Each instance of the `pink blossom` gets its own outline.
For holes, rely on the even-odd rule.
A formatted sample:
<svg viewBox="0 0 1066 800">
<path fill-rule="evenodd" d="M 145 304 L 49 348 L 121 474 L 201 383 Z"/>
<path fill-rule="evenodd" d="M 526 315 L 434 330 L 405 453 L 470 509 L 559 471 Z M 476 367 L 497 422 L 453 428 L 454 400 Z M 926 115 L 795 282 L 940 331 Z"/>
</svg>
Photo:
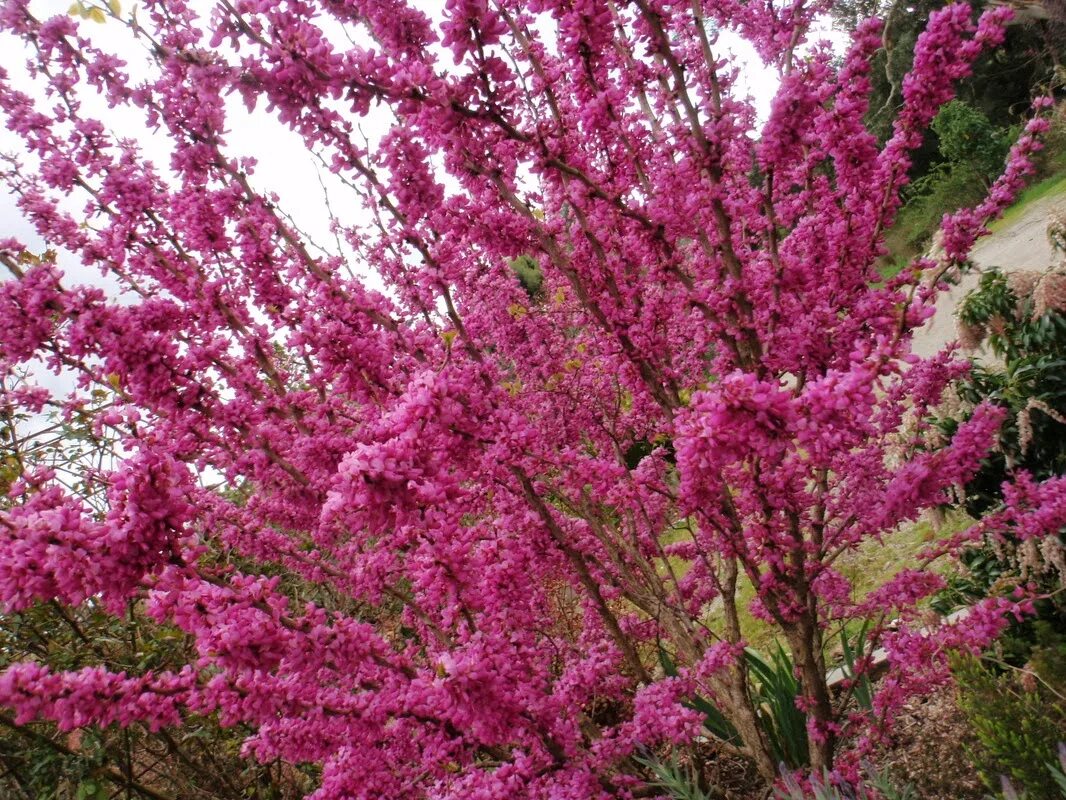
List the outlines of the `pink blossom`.
<svg viewBox="0 0 1066 800">
<path fill-rule="evenodd" d="M 0 287 L 0 357 L 6 414 L 38 414 L 52 403 L 71 420 L 104 400 L 87 428 L 106 440 L 115 468 L 86 473 L 104 493 L 64 487 L 59 474 L 28 465 L 0 513 L 0 600 L 13 612 L 43 601 L 139 612 L 190 637 L 190 663 L 174 674 L 121 675 L 96 666 L 68 674 L 27 662 L 0 674 L 0 702 L 25 724 L 181 726 L 184 714 L 216 714 L 223 725 L 247 725 L 246 756 L 322 766 L 314 800 L 411 797 L 606 800 L 645 790 L 632 757 L 643 749 L 684 745 L 705 730 L 692 698 L 712 698 L 741 730 L 756 712 L 745 699 L 743 586 L 755 589 L 749 610 L 775 627 L 799 664 L 814 767 L 831 767 L 846 742 L 873 742 L 872 720 L 833 709 L 811 656 L 829 626 L 894 610 L 901 627 L 874 626 L 869 644 L 886 646 L 893 666 L 876 699 L 879 715 L 943 680 L 947 649 L 983 647 L 1033 600 L 1027 595 L 983 603 L 966 623 L 923 631 L 914 608 L 940 584 L 928 570 L 901 570 L 861 597 L 837 559 L 884 540 L 973 474 L 994 440 L 1002 412 L 985 406 L 940 450 L 926 447 L 929 413 L 967 364 L 952 350 L 921 359 L 910 346 L 944 286 L 922 286 L 923 259 L 884 285 L 875 272 L 915 148 L 978 54 L 1000 43 L 1008 12 L 951 5 L 931 15 L 903 88 L 903 106 L 884 148 L 865 125 L 880 23 L 863 23 L 843 60 L 806 38 L 823 4 L 570 0 L 448 0 L 437 19 L 404 0 L 238 1 L 207 13 L 180 0 L 148 0 L 124 34 L 150 62 L 135 69 L 68 15 L 40 20 L 19 0 L 0 9 L 9 61 L 0 73 L 0 113 L 26 152 L 0 174 L 59 263 L 35 263 L 16 241 L 0 241 L 0 258 L 14 276 Z M 262 192 L 256 165 L 233 134 L 234 97 L 285 126 L 350 194 L 332 204 L 334 242 L 309 242 L 285 213 L 287 199 Z M 1052 536 L 1064 526 L 1063 482 L 1020 478 L 1001 513 L 929 550 L 948 554 L 983 533 Z M 1037 113 L 985 202 L 944 221 L 949 257 L 958 260 L 1022 184 L 1045 124 Z M 737 84 L 740 67 L 708 32 L 737 32 L 783 77 L 766 125 Z M 161 162 L 93 113 L 101 102 L 141 119 Z M 78 381 L 67 398 L 18 382 L 41 364 Z M 105 272 L 122 294 L 76 285 L 71 263 Z M 778 768 L 764 742 L 744 743 L 768 782 Z M 370 115 L 388 130 L 363 138 Z"/>
</svg>

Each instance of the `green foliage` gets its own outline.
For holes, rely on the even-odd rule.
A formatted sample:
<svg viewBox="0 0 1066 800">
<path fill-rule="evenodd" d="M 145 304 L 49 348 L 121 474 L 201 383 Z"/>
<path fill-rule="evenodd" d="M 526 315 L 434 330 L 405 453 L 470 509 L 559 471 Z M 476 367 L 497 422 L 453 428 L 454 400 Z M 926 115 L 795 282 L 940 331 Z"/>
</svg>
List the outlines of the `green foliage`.
<svg viewBox="0 0 1066 800">
<path fill-rule="evenodd" d="M 868 653 L 869 646 L 868 635 L 871 623 L 869 619 L 863 621 L 853 640 L 846 628 L 841 630 L 840 639 L 843 656 L 842 669 L 848 680 L 854 681 L 852 692 L 854 698 L 860 709 L 869 712 L 873 711 L 873 689 L 871 681 L 867 674 L 860 674 L 856 681 L 856 666 Z"/>
<path fill-rule="evenodd" d="M 917 796 L 910 786 L 897 787 L 885 773 L 880 773 L 867 763 L 865 769 L 868 778 L 864 784 L 856 786 L 843 785 L 833 779 L 828 772 L 820 776 L 814 776 L 806 785 L 790 773 L 782 774 L 781 786 L 774 793 L 775 800 L 917 800 Z"/>
<path fill-rule="evenodd" d="M 738 746 L 742 744 L 741 738 L 735 727 L 729 722 L 721 711 L 711 702 L 699 694 L 684 703 L 687 707 L 704 714 L 704 727 L 714 738 L 727 743 Z M 676 665 L 669 653 L 660 645 L 659 652 L 659 659 L 665 675 L 675 678 L 678 674 Z"/>
<path fill-rule="evenodd" d="M 1052 12 L 1053 23 L 1011 25 L 1001 46 L 982 55 L 975 63 L 972 74 L 957 85 L 957 101 L 949 104 L 912 158 L 910 195 L 885 240 L 890 253 L 880 268 L 884 277 L 890 277 L 925 248 L 945 214 L 980 202 L 989 179 L 999 172 L 1010 136 L 1009 131 L 1030 108 L 1030 98 L 1061 81 L 1061 67 L 1066 51 L 1063 22 Z M 947 0 L 838 0 L 828 10 L 836 28 L 850 32 L 871 15 L 884 19 L 883 47 L 873 56 L 870 75 L 872 90 L 866 121 L 871 131 L 883 142 L 891 136 L 896 115 L 902 104 L 902 82 L 912 64 L 914 47 L 932 12 L 947 5 Z M 1041 159 L 1041 178 L 1066 169 L 1066 112 L 1061 108 L 1055 115 Z M 974 5 L 979 11 L 986 3 L 977 1 Z"/>
<path fill-rule="evenodd" d="M 1009 287 L 1005 275 L 997 270 L 991 270 L 981 275 L 977 288 L 969 293 L 958 306 L 957 315 L 964 323 L 985 327 L 994 320 L 1002 320 L 1004 326 L 1014 317 L 1020 300 Z M 1010 346 L 1011 338 L 1005 335 L 1007 330 L 1005 326 L 1000 334 L 994 332 L 990 342 L 997 351 Z"/>
<path fill-rule="evenodd" d="M 522 255 L 509 261 L 508 265 L 531 300 L 542 300 L 543 273 L 535 260 L 530 255 Z"/>
<path fill-rule="evenodd" d="M 983 199 L 985 188 L 982 178 L 964 165 L 956 168 L 938 167 L 913 183 L 906 204 L 900 211 L 895 224 L 888 235 L 888 244 L 892 252 L 897 255 L 916 252 L 922 249 L 939 227 L 944 214 L 975 205 Z"/>
<path fill-rule="evenodd" d="M 80 0 L 76 0 L 69 8 L 67 13 L 71 16 L 75 16 L 103 24 L 106 20 L 107 16 L 105 10 L 101 7 L 85 3 Z M 109 7 L 114 15 L 120 14 L 121 8 L 116 0 L 112 0 Z"/>
<path fill-rule="evenodd" d="M 769 742 L 776 762 L 795 769 L 808 764 L 808 742 L 805 714 L 796 706 L 796 699 L 802 694 L 800 683 L 796 676 L 792 659 L 779 643 L 767 660 L 749 647 L 745 652 L 750 679 L 751 693 L 756 705 L 759 723 Z"/>
<path fill-rule="evenodd" d="M 1000 432 L 998 446 L 965 489 L 967 511 L 976 517 L 1001 501 L 1001 485 L 1012 469 L 1024 469 L 1040 480 L 1066 471 L 1066 426 L 1060 420 L 1066 413 L 1066 316 L 1052 309 L 1035 316 L 1032 297 L 1018 297 L 1008 284 L 1006 276 L 997 270 L 982 274 L 979 286 L 964 299 L 957 312 L 961 322 L 984 335 L 991 351 L 1001 362 L 990 364 L 975 364 L 969 377 L 957 384 L 957 394 L 968 409 L 984 401 L 990 401 L 1007 409 L 1007 418 Z M 946 433 L 952 432 L 958 420 L 941 420 Z"/>
<path fill-rule="evenodd" d="M 64 734 L 49 722 L 18 725 L 0 713 L 0 799 L 7 800 L 102 800 L 121 797 L 125 800 L 166 797 L 182 800 L 252 799 L 257 800 L 295 800 L 311 790 L 314 776 L 303 768 L 255 762 L 240 755 L 241 744 L 250 731 L 243 727 L 222 728 L 217 718 L 187 715 L 181 731 L 149 731 L 145 726 L 91 728 Z M 157 624 L 145 617 L 135 602 L 122 619 L 105 612 L 91 599 L 73 609 L 54 603 L 39 603 L 17 613 L 0 614 L 0 670 L 16 662 L 32 660 L 60 671 L 103 665 L 113 671 L 136 675 L 152 671 L 176 670 L 197 658 L 193 639 L 177 627 Z M 68 472 L 72 482 L 85 480 L 83 465 L 98 465 L 110 459 L 110 441 L 90 435 L 91 415 L 99 409 L 91 408 L 85 414 L 51 426 L 34 439 L 9 435 L 0 440 L 0 459 L 48 466 Z M 21 420 L 0 417 L 0 431 L 13 429 Z M 216 554 L 220 564 L 230 560 L 225 552 Z M 285 585 L 298 597 L 299 586 Z M 84 495 L 95 500 L 88 487 Z M 109 401 L 101 396 L 101 407 Z"/>
<path fill-rule="evenodd" d="M 999 580 L 1008 577 L 1011 571 L 1009 565 L 989 546 L 966 548 L 958 558 L 965 571 L 946 577 L 946 587 L 937 594 L 930 603 L 933 610 L 942 615 L 946 615 L 961 607 L 970 605 L 990 594 Z"/>
<path fill-rule="evenodd" d="M 1066 745 L 1060 742 L 1058 747 L 1059 757 L 1059 763 L 1048 763 L 1047 768 L 1058 790 L 1058 798 L 1066 798 Z M 1036 800 L 1031 798 L 1028 792 L 1018 792 L 1011 781 L 1005 776 L 1001 776 L 1004 800 Z"/>
<path fill-rule="evenodd" d="M 921 250 L 939 227 L 944 214 L 977 204 L 982 200 L 992 180 L 1002 171 L 1010 145 L 1016 137 L 1017 129 L 996 127 L 982 111 L 963 101 L 953 100 L 941 109 L 931 126 L 938 139 L 936 155 L 931 158 L 931 163 L 914 176 L 906 192 L 907 202 L 900 211 L 894 231 L 889 238 L 890 248 L 896 253 Z"/>
<path fill-rule="evenodd" d="M 311 788 L 312 782 L 298 770 L 276 764 L 263 765 L 241 757 L 240 748 L 248 729 L 220 727 L 217 718 L 187 716 L 181 731 L 152 732 L 142 726 L 81 729 L 67 735 L 48 722 L 16 727 L 10 719 L 0 714 L 0 798 L 18 800 L 100 800 L 119 796 L 133 800 L 155 797 L 148 790 L 176 800 L 210 800 L 214 798 L 254 798 L 258 800 L 295 800 Z M 41 603 L 16 614 L 4 615 L 0 627 L 0 669 L 18 661 L 35 660 L 58 670 L 75 670 L 100 663 L 115 671 L 133 674 L 174 669 L 196 657 L 192 640 L 178 628 L 153 624 L 132 607 L 124 619 L 116 619 L 90 601 L 73 610 L 51 603 Z"/>
<path fill-rule="evenodd" d="M 854 31 L 862 21 L 874 16 L 879 16 L 884 13 L 885 5 L 881 0 L 837 0 L 828 7 L 828 11 L 835 28 L 839 30 L 850 32 Z"/>
<path fill-rule="evenodd" d="M 1066 687 L 1062 680 L 1066 672 L 1066 649 L 1061 640 L 1034 650 L 1034 657 L 1024 668 L 1004 670 L 1004 661 L 990 665 L 970 656 L 955 656 L 952 666 L 958 689 L 958 702 L 978 742 L 970 755 L 977 770 L 990 789 L 999 788 L 1002 777 L 1024 790 L 1029 800 L 1051 800 L 1060 797 L 1059 782 L 1047 766 L 1056 760 L 1057 743 L 1066 737 L 1066 709 L 1062 694 Z"/>
<path fill-rule="evenodd" d="M 897 787 L 885 773 L 880 773 L 869 764 L 865 764 L 866 781 L 858 786 L 842 785 L 827 772 L 808 781 L 804 781 L 788 770 L 782 772 L 780 785 L 773 793 L 774 800 L 917 800 L 917 796 L 910 786 Z M 724 794 L 712 788 L 706 789 L 701 786 L 699 776 L 691 769 L 672 756 L 667 761 L 645 754 L 634 759 L 652 774 L 648 786 L 664 791 L 672 800 L 715 800 Z"/>
<path fill-rule="evenodd" d="M 960 100 L 953 100 L 942 108 L 932 123 L 932 127 L 938 138 L 939 153 L 944 162 L 952 169 L 963 167 L 973 174 L 983 177 L 987 184 L 1002 171 L 1010 143 L 1016 138 L 1017 130 L 996 128 L 983 112 Z"/>
<path fill-rule="evenodd" d="M 663 448 L 665 460 L 669 463 L 676 464 L 676 452 L 672 441 L 669 437 L 659 436 L 653 441 L 646 438 L 637 439 L 624 451 L 624 458 L 627 468 L 631 470 L 635 470 L 642 460 L 658 448 Z"/>
<path fill-rule="evenodd" d="M 1018 113 L 1027 108 L 1035 88 L 1053 80 L 1056 64 L 1063 62 L 1064 50 L 1060 27 L 1056 38 L 1055 29 L 1034 25 L 1013 25 L 1008 28 L 1006 39 L 1000 47 L 981 56 L 975 64 L 972 75 L 959 83 L 958 96 L 980 109 L 997 125 L 1007 125 L 1016 121 Z M 883 141 L 890 135 L 891 127 L 902 101 L 902 82 L 912 63 L 915 41 L 926 25 L 930 13 L 948 4 L 946 0 L 839 0 L 831 5 L 829 12 L 837 28 L 852 32 L 863 19 L 879 15 L 885 22 L 883 38 L 885 45 L 873 58 L 871 75 L 873 90 L 867 122 Z M 926 173 L 932 152 L 930 147 L 925 154 L 919 153 L 913 178 Z M 986 3 L 978 2 L 974 6 L 981 8 Z"/>
<path fill-rule="evenodd" d="M 701 788 L 699 778 L 694 769 L 683 764 L 673 756 L 664 761 L 647 754 L 640 756 L 636 756 L 635 760 L 651 773 L 651 778 L 648 782 L 649 786 L 663 790 L 673 800 L 714 800 L 721 795 L 716 792 L 712 793 Z"/>
<path fill-rule="evenodd" d="M 1039 164 L 1042 174 L 1051 175 L 1061 174 L 1066 168 L 1066 105 L 1060 104 L 1056 109 L 1051 118 L 1051 126 L 1048 132 L 1043 136 L 1044 148 L 1039 155 Z"/>
<path fill-rule="evenodd" d="M 68 755 L 48 746 L 42 738 L 30 739 L 8 736 L 6 731 L 0 731 L 0 762 L 6 770 L 5 780 L 0 780 L 0 796 L 7 798 L 31 798 L 35 800 L 103 800 L 108 797 L 107 790 L 114 787 L 95 777 L 105 757 L 100 737 L 92 733 L 82 736 L 78 755 Z"/>
<path fill-rule="evenodd" d="M 991 402 L 1007 410 L 995 449 L 990 452 L 973 478 L 963 488 L 962 502 L 969 514 L 978 517 L 1002 503 L 1002 485 L 1015 470 L 1024 469 L 1039 480 L 1066 473 L 1066 316 L 1052 310 L 1035 316 L 1032 295 L 1018 296 L 1012 286 L 1022 287 L 1018 274 L 1009 278 L 998 270 L 982 274 L 978 287 L 962 301 L 957 317 L 974 340 L 983 340 L 996 359 L 975 362 L 968 376 L 956 384 L 958 407 L 946 409 L 937 423 L 946 436 L 950 436 L 980 402 Z M 933 608 L 943 614 L 988 595 L 1003 592 L 1024 581 L 1036 581 L 1050 598 L 1037 605 L 1039 618 L 1059 624 L 1066 622 L 1066 611 L 1059 588 L 1066 576 L 1056 574 L 1042 557 L 1024 553 L 1019 543 L 1007 537 L 965 550 L 959 559 L 965 571 L 948 578 L 948 586 L 932 601 Z M 1032 640 L 1031 626 L 1014 626 L 1013 641 Z M 1019 652 L 1027 652 L 1029 645 L 1023 645 Z"/>
<path fill-rule="evenodd" d="M 1066 408 L 1066 317 L 1052 310 L 1035 316 L 1031 296 L 1018 297 L 1004 273 L 993 270 L 982 275 L 979 286 L 964 299 L 957 312 L 961 323 L 969 328 L 971 337 L 984 340 L 997 360 L 993 363 L 975 363 L 968 377 L 955 386 L 961 405 L 937 421 L 945 434 L 950 436 L 978 403 L 989 401 L 1006 408 L 1007 414 L 996 449 L 986 458 L 978 472 L 964 488 L 964 507 L 976 517 L 997 506 L 1002 500 L 1001 486 L 1014 469 L 1024 469 L 1040 480 L 1066 471 L 1066 426 L 1062 421 Z M 969 549 L 960 557 L 966 573 L 950 578 L 948 588 L 933 601 L 934 608 L 943 613 L 991 593 L 997 585 L 1005 587 L 1023 580 L 1017 543 L 1009 541 Z M 1042 614 L 1049 619 L 1063 616 L 1054 601 L 1041 604 Z M 1050 582 L 1045 588 L 1051 593 L 1058 585 Z M 1042 578 L 1029 572 L 1027 579 Z"/>
<path fill-rule="evenodd" d="M 809 762 L 806 717 L 795 704 L 802 690 L 791 657 L 779 643 L 768 659 L 749 647 L 744 651 L 749 683 L 749 692 L 756 710 L 758 724 L 771 748 L 775 762 L 794 769 L 806 766 Z M 704 728 L 715 738 L 734 745 L 743 745 L 741 736 L 714 704 L 704 697 L 697 695 L 685 704 L 704 715 Z M 667 676 L 677 676 L 676 667 L 668 653 L 660 647 L 660 662 Z"/>
</svg>

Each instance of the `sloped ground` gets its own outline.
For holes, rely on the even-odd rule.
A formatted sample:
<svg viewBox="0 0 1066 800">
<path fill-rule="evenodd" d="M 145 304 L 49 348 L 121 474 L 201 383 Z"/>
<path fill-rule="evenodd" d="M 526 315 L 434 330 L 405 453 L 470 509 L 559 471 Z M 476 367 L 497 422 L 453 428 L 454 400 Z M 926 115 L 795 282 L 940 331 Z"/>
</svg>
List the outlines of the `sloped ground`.
<svg viewBox="0 0 1066 800">
<path fill-rule="evenodd" d="M 899 785 L 910 784 L 922 800 L 978 800 L 989 795 L 966 756 L 966 749 L 974 743 L 972 731 L 955 702 L 953 687 L 948 686 L 929 697 L 915 699 L 898 715 L 891 746 L 881 751 L 875 759 Z M 977 268 L 940 296 L 935 316 L 914 336 L 913 349 L 919 355 L 930 356 L 956 339 L 955 310 L 966 294 L 977 286 L 982 270 L 996 267 L 1004 271 L 1045 269 L 1061 258 L 1050 245 L 1046 233 L 1050 212 L 1057 207 L 1066 207 L 1066 192 L 1057 191 L 1031 201 L 978 242 L 970 256 Z"/>
<path fill-rule="evenodd" d="M 1056 257 L 1046 236 L 1046 228 L 1050 211 L 1057 206 L 1066 204 L 1066 194 L 1056 193 L 1031 202 L 1021 214 L 978 242 L 970 256 L 979 269 L 998 267 L 1006 271 L 1019 270 L 1042 270 L 1052 264 Z M 935 316 L 915 335 L 913 349 L 919 356 L 929 356 L 956 339 L 954 310 L 966 294 L 977 286 L 980 275 L 978 270 L 964 276 L 960 283 L 941 295 Z"/>
</svg>

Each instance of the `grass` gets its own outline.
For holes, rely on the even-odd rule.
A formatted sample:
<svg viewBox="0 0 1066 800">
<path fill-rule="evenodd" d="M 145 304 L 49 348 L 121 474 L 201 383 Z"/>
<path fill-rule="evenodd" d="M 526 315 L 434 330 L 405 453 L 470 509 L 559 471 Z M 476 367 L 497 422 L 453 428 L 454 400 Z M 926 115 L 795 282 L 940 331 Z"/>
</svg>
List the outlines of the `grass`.
<svg viewBox="0 0 1066 800">
<path fill-rule="evenodd" d="M 884 536 L 881 543 L 870 539 L 854 552 L 843 557 L 838 565 L 839 571 L 853 583 L 857 595 L 861 596 L 876 588 L 901 569 L 915 565 L 915 556 L 927 545 L 938 539 L 946 538 L 965 529 L 974 523 L 973 519 L 960 510 L 952 510 L 938 529 L 925 519 L 903 526 L 895 532 Z"/>
<path fill-rule="evenodd" d="M 889 254 L 878 267 L 883 281 L 891 278 L 927 247 L 929 238 L 938 227 L 943 214 L 961 207 L 971 207 L 981 200 L 984 194 L 975 179 L 961 172 L 948 172 L 934 184 L 931 192 L 903 206 L 898 213 L 895 223 L 885 235 Z M 1043 154 L 1044 160 L 1041 171 L 1045 177 L 1023 190 L 1001 218 L 989 224 L 990 233 L 1001 231 L 1017 222 L 1034 202 L 1066 193 L 1066 131 L 1061 131 Z"/>
<path fill-rule="evenodd" d="M 884 283 L 897 275 L 909 264 L 917 253 L 908 252 L 895 255 L 884 259 L 878 264 L 877 269 L 881 277 L 881 282 Z"/>
<path fill-rule="evenodd" d="M 868 540 L 856 550 L 841 557 L 836 566 L 843 576 L 853 583 L 855 598 L 860 598 L 880 586 L 900 570 L 917 565 L 916 556 L 929 544 L 937 539 L 949 537 L 973 524 L 974 520 L 963 512 L 956 510 L 949 512 L 938 530 L 929 521 L 923 520 L 902 526 L 895 531 L 884 535 L 881 541 Z M 751 614 L 749 607 L 755 596 L 754 586 L 745 578 L 740 579 L 737 591 L 738 616 L 748 644 L 761 652 L 767 652 L 773 647 L 778 629 Z M 720 627 L 722 620 L 720 604 L 716 603 L 703 621 L 712 628 Z M 945 563 L 944 570 L 951 567 Z"/>
<path fill-rule="evenodd" d="M 1040 181 L 1024 190 L 1019 196 L 1013 205 L 1008 208 L 1000 219 L 992 223 L 989 228 L 993 233 L 1011 225 L 1023 215 L 1029 205 L 1042 199 L 1066 193 L 1066 164 L 1058 172 Z"/>
</svg>

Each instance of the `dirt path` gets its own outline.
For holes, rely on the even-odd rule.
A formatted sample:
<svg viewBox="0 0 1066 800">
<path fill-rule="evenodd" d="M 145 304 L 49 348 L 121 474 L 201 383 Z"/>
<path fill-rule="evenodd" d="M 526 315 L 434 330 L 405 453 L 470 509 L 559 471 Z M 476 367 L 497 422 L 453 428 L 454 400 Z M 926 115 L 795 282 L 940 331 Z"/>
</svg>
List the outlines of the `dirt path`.
<svg viewBox="0 0 1066 800">
<path fill-rule="evenodd" d="M 1066 197 L 1057 193 L 1033 202 L 1019 218 L 1006 227 L 980 240 L 972 253 L 972 258 L 979 268 L 999 267 L 1009 271 L 1015 269 L 1042 270 L 1052 263 L 1054 254 L 1046 236 L 1046 227 L 1050 210 L 1060 204 L 1066 205 Z M 940 296 L 935 316 L 915 335 L 913 349 L 919 356 L 930 356 L 956 338 L 954 310 L 964 296 L 977 285 L 980 273 L 974 272 L 965 276 L 961 282 Z"/>
</svg>

